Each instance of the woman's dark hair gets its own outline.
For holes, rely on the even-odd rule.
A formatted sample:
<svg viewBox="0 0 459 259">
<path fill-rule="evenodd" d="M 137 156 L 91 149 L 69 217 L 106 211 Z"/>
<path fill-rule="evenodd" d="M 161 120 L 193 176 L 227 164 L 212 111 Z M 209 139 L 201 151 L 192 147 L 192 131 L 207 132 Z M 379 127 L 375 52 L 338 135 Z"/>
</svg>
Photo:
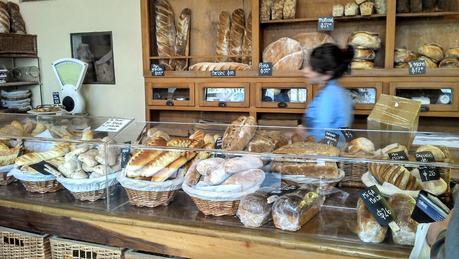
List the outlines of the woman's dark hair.
<svg viewBox="0 0 459 259">
<path fill-rule="evenodd" d="M 341 77 L 347 71 L 352 60 L 354 56 L 354 48 L 349 44 L 346 49 L 340 49 L 337 45 L 330 43 L 325 43 L 318 47 L 313 50 L 310 56 L 310 65 L 313 71 L 323 74 L 329 74 L 332 76 L 331 79 L 337 79 Z"/>
</svg>

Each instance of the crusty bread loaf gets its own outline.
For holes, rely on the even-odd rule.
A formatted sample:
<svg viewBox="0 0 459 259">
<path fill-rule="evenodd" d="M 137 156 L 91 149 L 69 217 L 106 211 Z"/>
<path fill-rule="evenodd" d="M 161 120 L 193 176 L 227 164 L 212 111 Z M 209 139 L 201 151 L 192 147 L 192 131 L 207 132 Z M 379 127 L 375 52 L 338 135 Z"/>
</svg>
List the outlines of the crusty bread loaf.
<svg viewBox="0 0 459 259">
<path fill-rule="evenodd" d="M 269 21 L 271 17 L 271 9 L 273 2 L 273 0 L 261 0 L 260 5 L 260 17 L 261 21 Z"/>
<path fill-rule="evenodd" d="M 230 55 L 235 56 L 241 56 L 242 54 L 242 48 L 245 29 L 245 13 L 243 9 L 237 9 L 233 11 L 232 16 L 230 35 Z M 230 60 L 237 62 L 238 62 L 242 61 L 240 57 L 232 57 Z"/>
<path fill-rule="evenodd" d="M 299 142 L 287 145 L 275 150 L 273 153 L 278 154 L 287 154 L 304 155 L 308 155 L 331 156 L 339 156 L 340 150 L 335 147 L 323 144 L 310 142 Z"/>
<path fill-rule="evenodd" d="M 296 10 L 297 0 L 284 0 L 283 13 L 283 19 L 294 19 L 296 15 Z"/>
<path fill-rule="evenodd" d="M 26 34 L 26 29 L 24 20 L 20 12 L 20 9 L 18 4 L 9 1 L 7 4 L 9 16 L 10 16 L 10 30 L 12 33 L 25 34 Z"/>
<path fill-rule="evenodd" d="M 128 171 L 134 171 L 140 169 L 144 166 L 146 165 L 159 155 L 163 151 L 159 150 L 151 150 L 143 149 L 133 154 L 133 155 L 130 159 L 126 167 L 127 172 Z M 150 146 L 166 146 L 167 143 L 165 139 L 159 137 L 151 140 L 148 144 Z"/>
<path fill-rule="evenodd" d="M 419 47 L 418 49 L 418 53 L 431 59 L 436 63 L 440 62 L 444 57 L 444 53 L 443 49 L 440 45 L 433 43 L 428 43 L 430 44 L 425 44 Z"/>
<path fill-rule="evenodd" d="M 333 4 L 333 8 L 332 15 L 335 17 L 340 17 L 344 15 L 344 5 L 340 4 L 335 4 L 334 6 Z"/>
<path fill-rule="evenodd" d="M 233 121 L 230 126 L 226 129 L 223 137 L 223 141 L 222 148 L 225 150 L 235 151 L 239 151 L 243 150 L 253 137 L 255 133 L 256 129 L 256 121 L 254 117 L 248 116 L 249 117 L 244 116 L 240 116 L 237 120 Z"/>
<path fill-rule="evenodd" d="M 228 57 L 227 57 L 230 53 L 230 41 L 231 21 L 230 14 L 224 11 L 220 13 L 219 17 L 219 21 L 217 26 L 216 51 L 217 58 L 216 59 L 217 62 L 221 62 L 228 61 Z"/>
<path fill-rule="evenodd" d="M 227 178 L 222 184 L 225 185 L 241 185 L 242 189 L 242 191 L 245 191 L 250 189 L 261 183 L 264 179 L 265 175 L 264 171 L 259 169 L 252 169 L 248 170 L 236 173 Z"/>
<path fill-rule="evenodd" d="M 410 196 L 403 194 L 395 194 L 390 197 L 388 201 L 395 214 L 395 221 L 400 229 L 398 232 L 392 231 L 392 236 L 393 240 L 396 244 L 413 246 L 415 241 L 417 225 L 417 222 L 411 218 L 412 213 L 416 205 L 416 200 Z"/>
<path fill-rule="evenodd" d="M 325 43 L 336 43 L 336 41 L 328 34 L 320 32 L 307 32 L 303 33 L 300 33 L 292 37 L 295 40 L 299 42 L 303 50 L 303 67 L 308 66 L 309 64 L 310 55 L 313 49 Z"/>
<path fill-rule="evenodd" d="M 448 161 L 451 157 L 450 158 L 450 154 L 447 148 L 443 146 L 425 145 L 424 145 L 417 148 L 416 153 L 421 152 L 431 152 L 434 157 L 436 162 L 448 162 Z"/>
<path fill-rule="evenodd" d="M 246 71 L 251 70 L 251 66 L 250 66 L 246 64 L 234 62 L 221 62 L 217 63 L 207 62 L 200 62 L 202 63 L 197 63 L 189 67 L 190 72 L 191 71 L 203 71 L 224 70 Z"/>
<path fill-rule="evenodd" d="M 378 182 L 382 184 L 382 183 L 387 182 L 392 184 L 396 186 L 402 190 L 420 190 L 421 186 L 419 180 L 408 171 L 405 167 L 401 166 L 386 164 L 370 164 L 369 169 L 370 173 L 376 178 Z"/>
<path fill-rule="evenodd" d="M 375 147 L 372 141 L 368 139 L 363 137 L 359 137 L 350 141 L 346 149 L 346 153 L 353 154 L 353 155 L 357 154 L 368 155 L 373 155 L 375 151 Z"/>
<path fill-rule="evenodd" d="M 259 157 L 253 156 L 243 156 L 241 157 L 236 157 L 225 161 L 224 164 L 225 171 L 230 174 L 232 174 L 252 169 L 259 169 L 263 167 L 263 162 Z"/>
<path fill-rule="evenodd" d="M 379 224 L 367 208 L 363 200 L 359 198 L 357 205 L 357 224 L 356 231 L 359 237 L 363 242 L 372 243 L 380 243 L 384 241 L 388 228 L 387 226 L 385 227 L 380 226 Z"/>
<path fill-rule="evenodd" d="M 354 56 L 355 59 L 361 60 L 365 60 L 372 61 L 376 58 L 376 54 L 374 50 L 370 49 L 360 48 L 355 48 L 354 51 L 355 51 Z"/>
<path fill-rule="evenodd" d="M 263 62 L 270 62 L 274 64 L 278 62 L 279 60 L 288 55 L 299 51 L 302 51 L 302 48 L 299 42 L 290 38 L 286 37 L 284 37 L 274 42 L 273 42 L 266 47 L 263 52 Z"/>
<path fill-rule="evenodd" d="M 358 60 L 356 59 L 351 62 L 351 69 L 356 70 L 362 70 L 373 69 L 375 65 L 373 61 L 363 60 Z"/>
<path fill-rule="evenodd" d="M 249 64 L 249 66 L 252 62 L 251 58 L 252 50 L 252 13 L 250 13 L 247 20 L 246 24 L 246 28 L 245 28 L 243 41 L 242 52 L 243 56 L 242 59 L 242 63 Z"/>
<path fill-rule="evenodd" d="M 271 19 L 274 20 L 278 20 L 283 19 L 283 14 L 284 4 L 285 0 L 273 0 L 273 3 L 271 9 Z"/>
<path fill-rule="evenodd" d="M 359 47 L 370 49 L 379 49 L 381 46 L 381 40 L 378 34 L 379 33 L 372 32 L 362 31 L 359 31 L 352 33 L 348 39 L 348 43 L 356 48 Z"/>
<path fill-rule="evenodd" d="M 453 58 L 459 58 L 459 47 L 457 48 L 452 48 L 448 49 L 446 53 L 446 57 Z"/>
<path fill-rule="evenodd" d="M 280 60 L 273 65 L 273 70 L 276 71 L 295 71 L 300 70 L 303 64 L 303 51 L 297 51 L 281 58 Z"/>
<path fill-rule="evenodd" d="M 422 55 L 418 58 L 418 60 L 425 61 L 427 69 L 428 68 L 437 68 L 438 66 L 436 62 L 430 58 Z"/>
<path fill-rule="evenodd" d="M 260 153 L 271 152 L 278 148 L 288 144 L 289 140 L 286 136 L 279 131 L 269 131 L 259 130 L 254 137 L 247 146 L 247 150 L 250 152 Z"/>
<path fill-rule="evenodd" d="M 179 170 L 182 166 L 186 164 L 188 161 L 183 155 L 176 160 L 152 176 L 151 181 L 158 182 L 162 182 L 166 180 Z"/>
<path fill-rule="evenodd" d="M 10 31 L 10 16 L 9 16 L 7 4 L 4 2 L 0 1 L 0 33 L 9 33 Z"/>
<path fill-rule="evenodd" d="M 42 161 L 48 160 L 59 157 L 63 156 L 70 151 L 69 146 L 68 144 L 57 144 L 54 148 L 48 151 L 44 152 L 34 152 L 25 154 L 21 156 L 16 159 L 15 164 L 19 166 L 26 166 L 41 162 Z"/>
<path fill-rule="evenodd" d="M 185 7 L 182 11 L 179 17 L 177 25 L 177 32 L 175 44 L 175 56 L 189 56 L 189 41 L 190 37 L 191 17 L 191 10 Z M 174 59 L 175 65 L 175 71 L 183 71 L 187 70 L 188 64 L 188 59 Z"/>
<path fill-rule="evenodd" d="M 301 175 L 312 178 L 336 179 L 340 176 L 336 163 L 330 162 L 326 162 L 322 164 L 319 164 L 315 162 L 289 162 L 285 160 L 281 159 L 276 159 L 273 161 L 272 170 L 273 172 L 277 172 L 286 175 Z"/>
<path fill-rule="evenodd" d="M 347 16 L 353 16 L 358 15 L 359 7 L 355 2 L 350 2 L 345 5 L 344 15 Z"/>
<path fill-rule="evenodd" d="M 166 0 L 158 0 L 155 2 L 156 24 L 156 39 L 158 56 L 163 57 L 169 57 L 174 56 L 175 52 L 176 29 L 175 26 L 174 14 L 171 4 Z M 173 64 L 172 60 L 168 59 L 159 60 L 160 64 L 164 65 L 166 70 L 174 70 Z"/>
<path fill-rule="evenodd" d="M 413 51 L 405 49 L 397 48 L 399 49 L 395 49 L 394 56 L 394 61 L 396 64 L 403 63 L 407 63 L 415 60 L 418 58 L 417 56 Z"/>
<path fill-rule="evenodd" d="M 157 156 L 147 165 L 141 169 L 141 174 L 139 174 L 143 177 L 151 177 L 169 165 L 180 157 L 184 154 L 184 152 L 174 151 L 176 152 L 171 152 L 163 151 Z"/>
<path fill-rule="evenodd" d="M 363 16 L 369 16 L 373 14 L 374 7 L 374 3 L 371 1 L 367 1 L 359 5 L 360 9 L 360 14 Z"/>
<path fill-rule="evenodd" d="M 416 168 L 411 171 L 411 174 L 417 178 L 420 183 L 422 190 L 424 190 L 428 192 L 437 196 L 440 195 L 444 194 L 447 190 L 448 186 L 445 180 L 441 178 L 437 180 L 432 180 L 424 182 L 421 179 L 420 173 L 418 169 Z"/>
<path fill-rule="evenodd" d="M 439 67 L 442 68 L 459 68 L 459 59 L 457 58 L 445 58 L 439 63 Z"/>
</svg>

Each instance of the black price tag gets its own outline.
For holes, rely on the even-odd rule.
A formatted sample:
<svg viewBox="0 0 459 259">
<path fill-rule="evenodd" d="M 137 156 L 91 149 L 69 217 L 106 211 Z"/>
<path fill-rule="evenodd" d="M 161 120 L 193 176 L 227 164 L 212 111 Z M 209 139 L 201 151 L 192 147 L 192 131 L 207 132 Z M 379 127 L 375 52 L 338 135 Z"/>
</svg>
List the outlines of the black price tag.
<svg viewBox="0 0 459 259">
<path fill-rule="evenodd" d="M 333 31 L 334 29 L 334 17 L 328 16 L 330 17 L 319 17 L 318 20 L 318 25 L 317 29 L 319 32 L 324 31 Z"/>
<path fill-rule="evenodd" d="M 408 63 L 409 67 L 409 75 L 417 75 L 426 74 L 426 62 L 422 60 L 418 60 L 416 61 L 412 61 Z"/>
<path fill-rule="evenodd" d="M 336 133 L 328 131 L 325 132 L 324 144 L 336 147 L 339 141 L 340 135 Z"/>
<path fill-rule="evenodd" d="M 60 99 L 59 92 L 52 92 L 53 102 L 55 104 L 60 104 Z"/>
<path fill-rule="evenodd" d="M 46 167 L 45 166 L 47 165 L 52 168 L 58 171 L 59 170 L 52 165 L 51 164 L 44 161 L 41 161 L 41 162 L 34 164 L 33 164 L 29 166 L 38 172 L 44 175 L 50 175 L 52 174 L 45 170 Z"/>
<path fill-rule="evenodd" d="M 236 71 L 234 70 L 212 70 L 211 72 L 211 76 L 214 77 L 232 77 L 236 76 Z"/>
<path fill-rule="evenodd" d="M 430 152 L 428 151 L 425 151 L 421 152 L 417 152 L 415 155 L 417 161 L 420 162 L 427 163 L 432 162 L 436 162 L 435 159 L 434 155 Z"/>
<path fill-rule="evenodd" d="M 165 69 L 163 65 L 156 64 L 152 64 L 151 69 L 152 76 L 164 76 L 165 74 Z"/>
<path fill-rule="evenodd" d="M 386 226 L 390 224 L 390 223 L 394 221 L 394 215 L 393 211 L 385 199 L 381 194 L 376 186 L 372 186 L 367 188 L 359 193 L 360 197 L 364 200 L 366 206 L 373 216 L 378 222 L 382 226 Z"/>
<path fill-rule="evenodd" d="M 352 131 L 348 130 L 350 129 L 346 127 L 342 128 L 341 127 L 341 131 L 344 136 L 346 140 L 346 142 L 349 142 L 356 138 L 355 137 Z"/>
<path fill-rule="evenodd" d="M 436 169 L 435 167 L 424 166 L 420 166 L 419 169 L 420 177 L 422 182 L 425 182 L 435 180 L 439 180 L 440 178 L 440 174 Z"/>
<path fill-rule="evenodd" d="M 129 161 L 131 156 L 130 148 L 128 147 L 126 147 L 121 149 L 121 168 L 125 168 Z"/>
<path fill-rule="evenodd" d="M 215 145 L 215 149 L 217 150 L 221 150 L 223 145 L 223 142 L 222 137 L 220 137 L 216 140 Z M 213 156 L 216 157 L 225 158 L 225 155 L 222 153 L 217 153 Z"/>
<path fill-rule="evenodd" d="M 273 68 L 273 64 L 270 62 L 262 62 L 260 63 L 259 64 L 259 76 L 272 76 Z"/>
<path fill-rule="evenodd" d="M 407 161 L 409 160 L 406 153 L 403 151 L 398 151 L 400 152 L 396 152 L 388 153 L 388 156 L 390 160 L 403 161 Z"/>
</svg>

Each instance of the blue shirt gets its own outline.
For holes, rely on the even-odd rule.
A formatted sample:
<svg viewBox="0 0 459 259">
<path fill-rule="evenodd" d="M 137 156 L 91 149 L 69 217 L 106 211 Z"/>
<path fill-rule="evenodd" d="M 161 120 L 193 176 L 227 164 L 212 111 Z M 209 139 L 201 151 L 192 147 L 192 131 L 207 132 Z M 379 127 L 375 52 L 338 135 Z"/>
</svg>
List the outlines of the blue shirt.
<svg viewBox="0 0 459 259">
<path fill-rule="evenodd" d="M 337 84 L 336 80 L 329 80 L 327 83 L 314 98 L 310 105 L 308 107 L 306 113 L 306 127 L 309 128 L 309 135 L 313 136 L 318 141 L 323 140 L 325 132 L 323 128 L 329 128 L 336 129 L 344 127 L 350 127 L 352 123 L 353 117 L 352 110 L 353 112 L 353 103 L 349 92 Z M 345 137 L 341 136 L 340 139 Z"/>
</svg>

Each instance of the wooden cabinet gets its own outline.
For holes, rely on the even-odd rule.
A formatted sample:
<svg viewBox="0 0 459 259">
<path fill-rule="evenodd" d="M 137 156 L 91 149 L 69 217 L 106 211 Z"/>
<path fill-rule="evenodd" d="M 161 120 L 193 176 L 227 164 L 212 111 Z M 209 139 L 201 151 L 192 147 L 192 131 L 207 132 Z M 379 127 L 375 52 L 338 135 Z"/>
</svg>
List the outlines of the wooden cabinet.
<svg viewBox="0 0 459 259">
<path fill-rule="evenodd" d="M 249 87 L 250 84 L 242 82 L 240 83 L 220 83 L 211 82 L 207 83 L 199 83 L 197 87 L 198 94 L 199 106 L 204 107 L 229 107 L 227 108 L 236 107 L 249 107 L 250 94 Z"/>
<path fill-rule="evenodd" d="M 421 112 L 457 112 L 459 105 L 458 100 L 459 83 L 451 82 L 435 82 L 414 81 L 410 82 L 396 82 L 390 84 L 390 94 L 406 98 L 420 101 L 422 105 Z"/>
<path fill-rule="evenodd" d="M 157 84 L 147 83 L 146 96 L 148 104 L 154 106 L 194 106 L 194 83 L 159 83 Z"/>
<path fill-rule="evenodd" d="M 373 108 L 380 96 L 383 92 L 383 86 L 382 82 L 360 81 L 362 82 L 342 82 L 342 86 L 349 90 L 353 100 L 354 104 L 354 110 L 369 110 L 373 109 Z"/>
<path fill-rule="evenodd" d="M 307 105 L 312 99 L 312 86 L 301 83 L 257 83 L 255 89 L 256 92 L 255 97 L 256 98 L 255 103 L 257 108 L 269 108 L 292 109 L 305 109 Z"/>
</svg>

